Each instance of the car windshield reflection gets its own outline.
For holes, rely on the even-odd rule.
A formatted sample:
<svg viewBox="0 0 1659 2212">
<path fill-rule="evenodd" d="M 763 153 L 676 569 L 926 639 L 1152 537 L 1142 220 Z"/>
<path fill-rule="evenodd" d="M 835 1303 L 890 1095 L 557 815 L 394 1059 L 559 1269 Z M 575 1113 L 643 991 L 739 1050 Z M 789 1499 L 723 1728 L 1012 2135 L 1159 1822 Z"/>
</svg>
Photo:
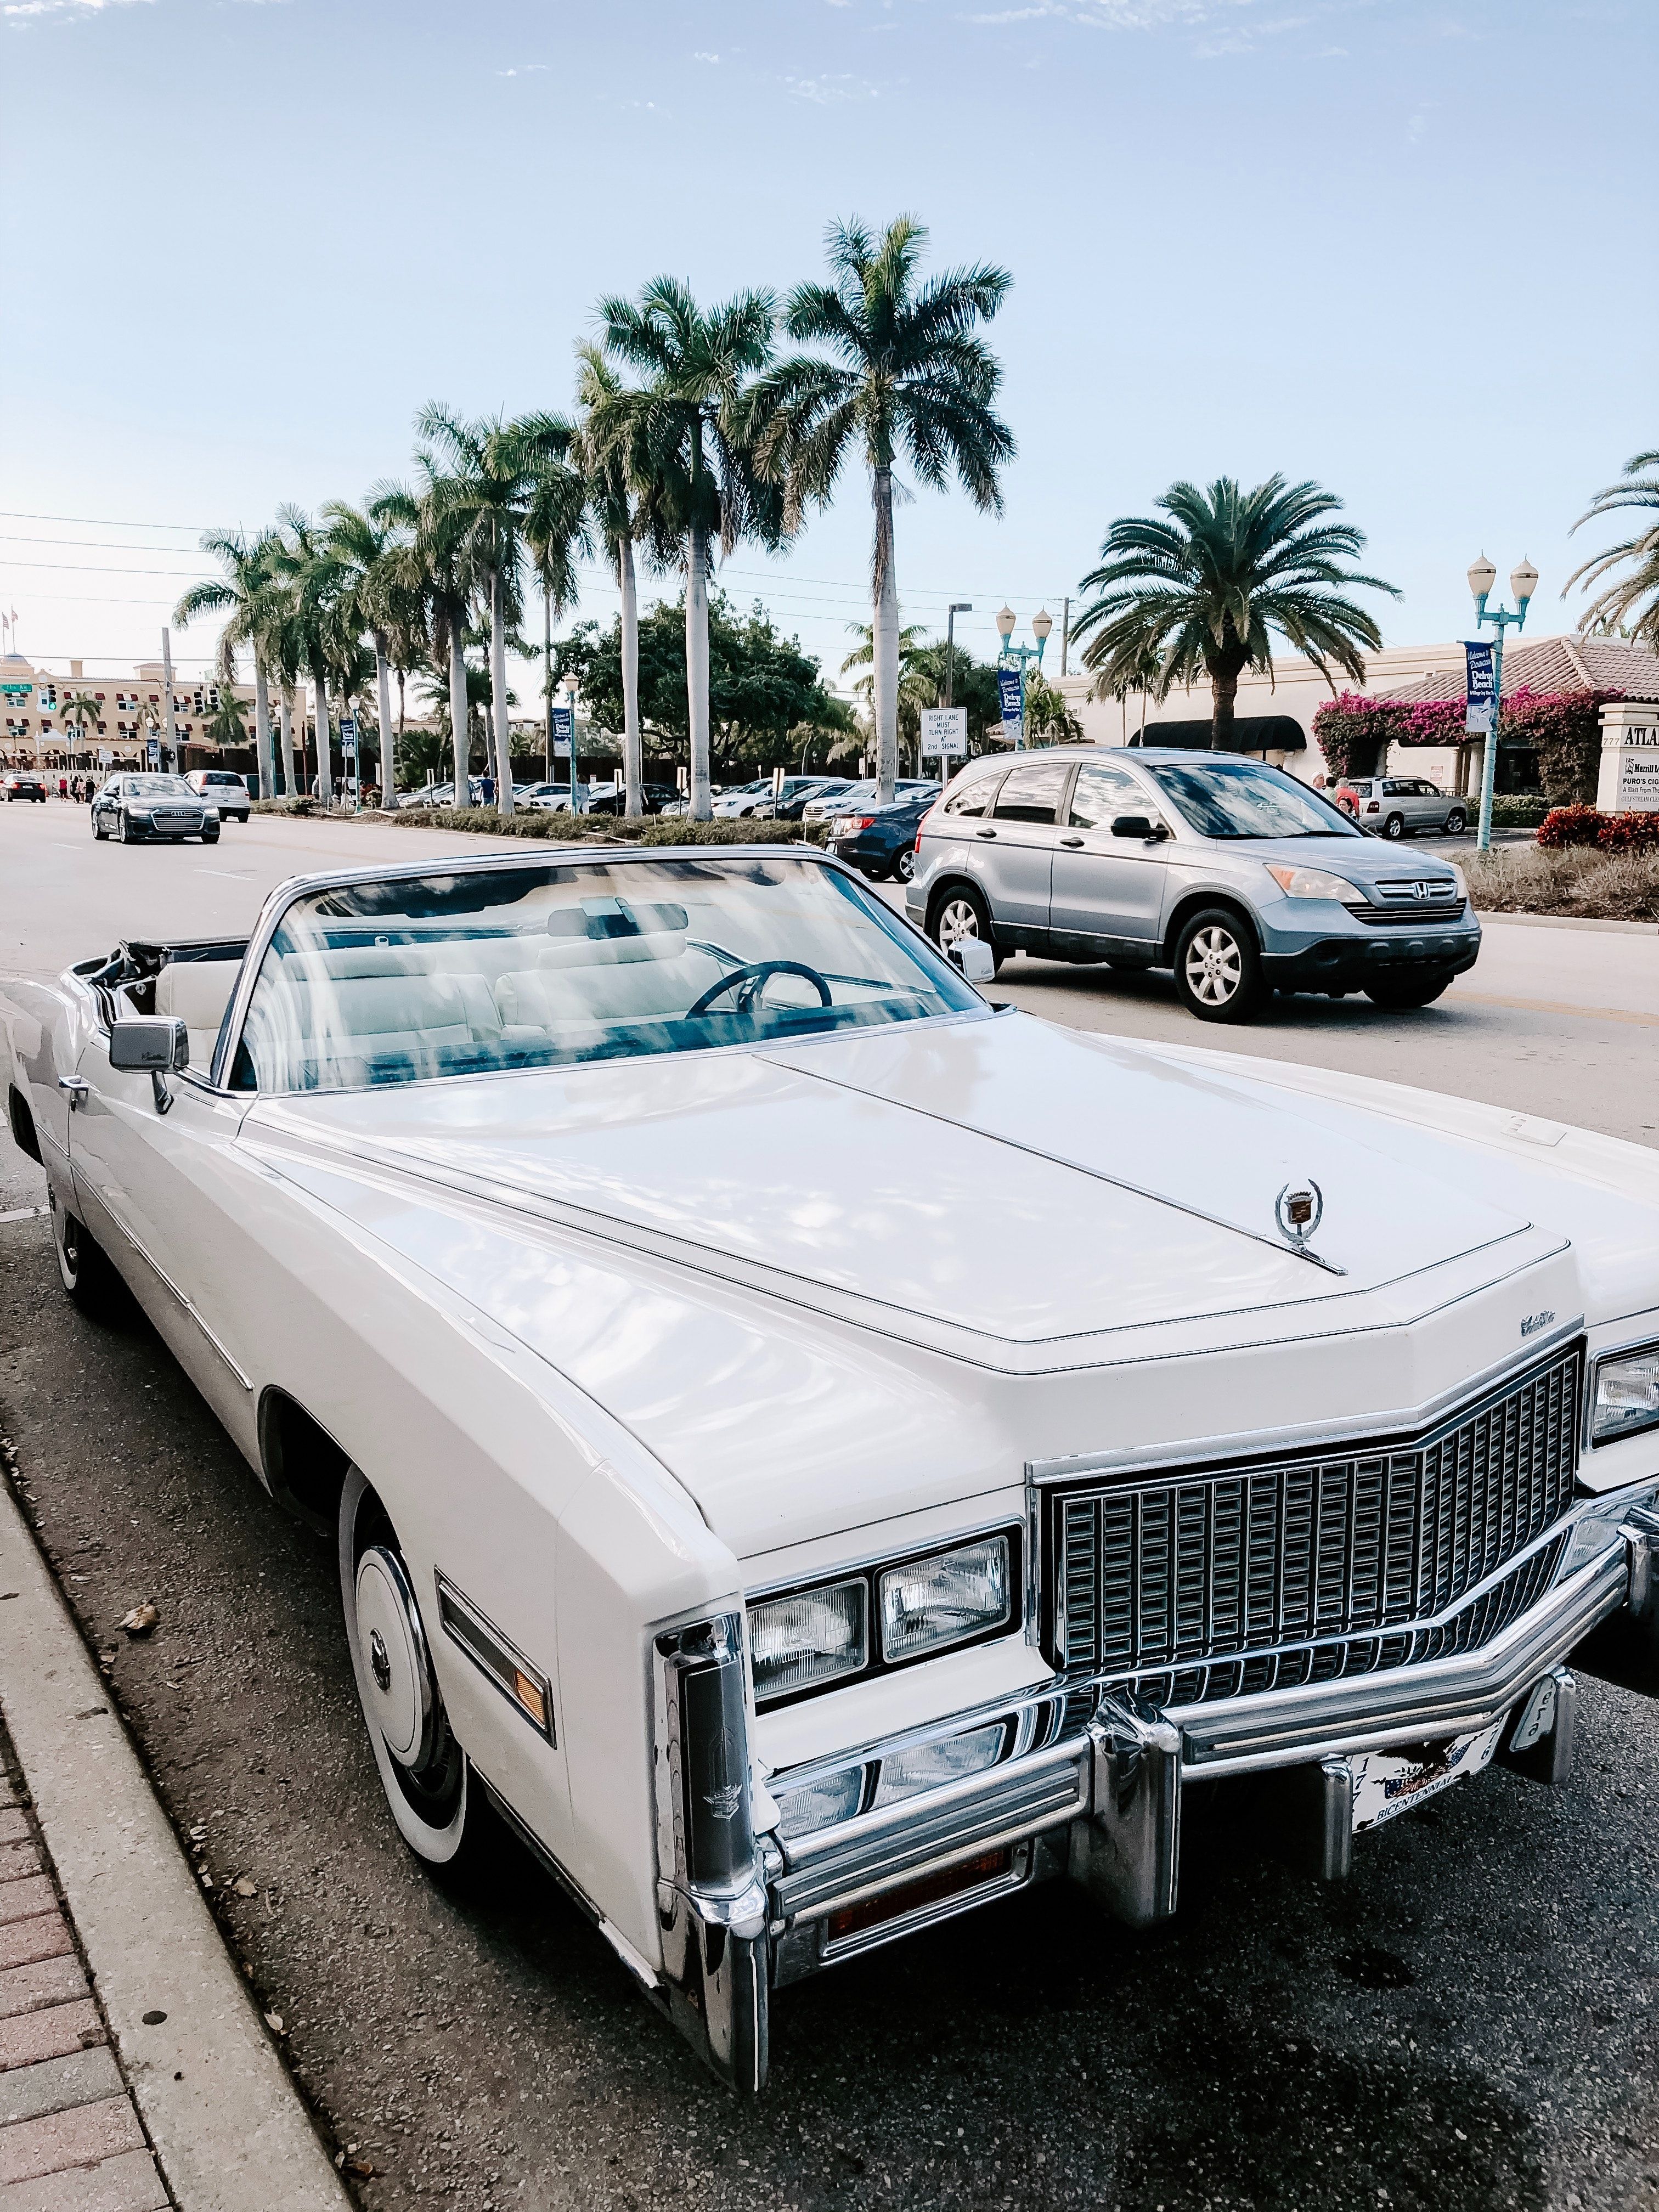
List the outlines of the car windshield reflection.
<svg viewBox="0 0 1659 2212">
<path fill-rule="evenodd" d="M 1235 758 L 1176 763 L 1147 761 L 1141 764 L 1188 824 L 1202 836 L 1223 840 L 1256 838 L 1353 837 L 1363 835 L 1335 807 L 1285 773 L 1252 761 Z"/>
<path fill-rule="evenodd" d="M 839 872 L 816 860 L 770 857 L 512 866 L 336 886 L 301 897 L 287 908 L 262 959 L 231 1076 L 233 1087 L 274 1092 L 362 1087 L 454 1074 L 702 1049 L 858 1029 L 984 1009 L 982 1000 L 927 945 Z"/>
</svg>

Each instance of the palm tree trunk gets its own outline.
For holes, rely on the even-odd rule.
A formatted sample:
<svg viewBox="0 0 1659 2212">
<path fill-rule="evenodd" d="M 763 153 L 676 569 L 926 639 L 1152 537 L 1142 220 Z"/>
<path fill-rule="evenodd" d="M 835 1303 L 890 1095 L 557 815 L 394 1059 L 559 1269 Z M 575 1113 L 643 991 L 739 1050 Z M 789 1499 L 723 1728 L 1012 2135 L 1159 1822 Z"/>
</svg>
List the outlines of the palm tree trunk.
<svg viewBox="0 0 1659 2212">
<path fill-rule="evenodd" d="M 383 806 L 395 810 L 397 804 L 396 758 L 391 729 L 389 672 L 384 635 L 377 631 L 374 635 L 378 717 L 380 750 L 380 775 Z"/>
<path fill-rule="evenodd" d="M 285 682 L 280 686 L 278 696 L 280 760 L 277 780 L 279 795 L 290 793 L 293 782 L 293 744 L 291 696 L 289 685 Z"/>
<path fill-rule="evenodd" d="M 689 534 L 685 606 L 685 620 L 690 754 L 690 814 L 692 820 L 711 820 L 708 618 L 708 542 L 706 531 L 695 526 Z"/>
<path fill-rule="evenodd" d="M 319 799 L 325 807 L 332 805 L 331 737 L 325 674 L 320 664 L 315 664 L 313 670 L 318 763 Z"/>
<path fill-rule="evenodd" d="M 469 786 L 471 723 L 461 627 L 461 608 L 453 604 L 449 611 L 449 686 L 455 805 L 465 806 L 471 803 Z"/>
<path fill-rule="evenodd" d="M 640 817 L 644 811 L 641 738 L 639 708 L 639 636 L 636 578 L 631 536 L 625 532 L 618 536 L 617 550 L 617 568 L 621 594 L 621 647 L 623 703 L 623 763 L 626 811 L 629 817 Z"/>
<path fill-rule="evenodd" d="M 876 729 L 878 805 L 892 803 L 897 770 L 897 699 L 899 672 L 899 613 L 893 559 L 892 488 L 890 467 L 877 467 L 873 477 L 875 538 L 873 569 L 872 701 Z"/>
<path fill-rule="evenodd" d="M 254 659 L 256 761 L 260 798 L 270 799 L 274 795 L 268 690 L 266 676 L 262 659 L 256 650 Z"/>
<path fill-rule="evenodd" d="M 1216 750 L 1231 750 L 1235 723 L 1235 708 L 1238 674 L 1218 671 L 1212 673 L 1212 746 Z"/>
<path fill-rule="evenodd" d="M 509 817 L 514 810 L 511 771 L 511 737 L 508 714 L 506 657 L 506 628 L 503 576 L 499 568 L 490 573 L 491 678 L 497 805 L 500 813 Z"/>
</svg>

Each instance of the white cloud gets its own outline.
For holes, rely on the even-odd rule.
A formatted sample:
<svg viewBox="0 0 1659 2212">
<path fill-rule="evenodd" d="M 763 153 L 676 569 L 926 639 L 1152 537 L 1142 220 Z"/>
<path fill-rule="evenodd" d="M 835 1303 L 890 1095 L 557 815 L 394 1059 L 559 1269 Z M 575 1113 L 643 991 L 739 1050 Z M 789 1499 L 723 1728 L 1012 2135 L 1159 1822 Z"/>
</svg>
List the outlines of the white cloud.
<svg viewBox="0 0 1659 2212">
<path fill-rule="evenodd" d="M 16 22 L 53 15 L 82 16 L 100 12 L 109 7 L 149 3 L 149 0 L 5 0 L 5 4 L 0 6 L 0 17 Z"/>
<path fill-rule="evenodd" d="M 721 58 L 718 53 L 699 51 L 693 53 L 692 58 L 696 61 L 711 64 L 718 64 Z"/>
<path fill-rule="evenodd" d="M 782 81 L 787 91 L 793 96 L 820 106 L 879 98 L 879 88 L 844 73 L 836 75 L 825 74 L 809 78 L 785 77 Z"/>
<path fill-rule="evenodd" d="M 549 66 L 544 64 L 523 64 L 494 71 L 498 77 L 511 78 L 538 73 L 546 73 Z"/>
</svg>

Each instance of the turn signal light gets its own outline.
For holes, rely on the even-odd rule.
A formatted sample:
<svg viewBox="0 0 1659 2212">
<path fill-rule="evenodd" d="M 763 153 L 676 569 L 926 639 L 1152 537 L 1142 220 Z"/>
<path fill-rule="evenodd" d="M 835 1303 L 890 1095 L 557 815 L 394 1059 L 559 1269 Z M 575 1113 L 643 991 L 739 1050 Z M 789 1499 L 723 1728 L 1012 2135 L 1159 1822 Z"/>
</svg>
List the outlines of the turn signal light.
<svg viewBox="0 0 1659 2212">
<path fill-rule="evenodd" d="M 831 1944 L 979 1887 L 1012 1872 L 1012 1846 L 1005 1846 L 976 1856 L 943 1870 L 857 1901 L 828 1915 L 825 1932 Z"/>
</svg>

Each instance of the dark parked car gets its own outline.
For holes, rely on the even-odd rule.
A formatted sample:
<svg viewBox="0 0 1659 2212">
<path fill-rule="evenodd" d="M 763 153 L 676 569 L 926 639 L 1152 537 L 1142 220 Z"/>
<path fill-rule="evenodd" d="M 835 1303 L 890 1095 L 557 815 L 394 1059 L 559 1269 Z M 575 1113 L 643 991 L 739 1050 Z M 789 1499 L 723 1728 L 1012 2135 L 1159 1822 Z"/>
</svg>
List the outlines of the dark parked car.
<svg viewBox="0 0 1659 2212">
<path fill-rule="evenodd" d="M 620 815 L 626 811 L 626 789 L 614 785 L 609 787 L 595 787 L 590 794 L 586 811 L 595 814 Z M 642 788 L 644 811 L 648 815 L 659 814 L 680 796 L 673 785 L 647 782 Z"/>
<path fill-rule="evenodd" d="M 175 842 L 196 836 L 204 844 L 217 843 L 222 834 L 217 810 L 210 801 L 201 798 L 180 775 L 150 772 L 123 772 L 111 776 L 96 794 L 90 811 L 94 839 L 130 842 L 149 838 L 167 838 Z"/>
<path fill-rule="evenodd" d="M 921 823 L 935 802 L 936 793 L 933 793 L 899 801 L 884 809 L 862 809 L 852 814 L 830 817 L 828 842 L 831 852 L 875 881 L 890 878 L 908 883 L 914 875 L 917 833 Z"/>
<path fill-rule="evenodd" d="M 45 803 L 47 795 L 46 784 L 40 775 L 29 771 L 13 770 L 0 777 L 0 789 L 3 789 L 6 803 L 21 800 Z"/>
</svg>

